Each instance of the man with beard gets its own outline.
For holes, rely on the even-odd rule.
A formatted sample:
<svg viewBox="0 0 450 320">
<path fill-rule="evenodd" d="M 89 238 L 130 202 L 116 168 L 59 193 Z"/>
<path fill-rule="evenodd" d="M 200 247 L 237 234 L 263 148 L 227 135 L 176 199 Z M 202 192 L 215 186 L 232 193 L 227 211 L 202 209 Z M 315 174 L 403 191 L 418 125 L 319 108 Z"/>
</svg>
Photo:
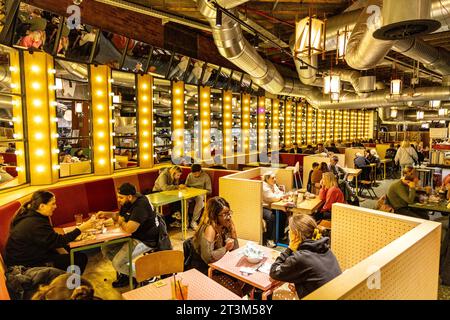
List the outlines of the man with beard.
<svg viewBox="0 0 450 320">
<path fill-rule="evenodd" d="M 117 197 L 120 208 L 117 221 L 122 230 L 132 235 L 133 245 L 132 259 L 156 247 L 159 233 L 158 230 L 159 222 L 155 212 L 147 197 L 137 192 L 135 186 L 129 183 L 124 183 L 118 188 Z M 117 272 L 117 279 L 112 285 L 116 288 L 125 286 L 129 283 L 128 250 L 128 243 L 108 246 L 103 247 L 102 250 L 105 257 L 112 261 L 113 266 Z M 97 218 L 103 218 L 116 215 L 112 212 L 101 212 L 97 213 Z"/>
</svg>

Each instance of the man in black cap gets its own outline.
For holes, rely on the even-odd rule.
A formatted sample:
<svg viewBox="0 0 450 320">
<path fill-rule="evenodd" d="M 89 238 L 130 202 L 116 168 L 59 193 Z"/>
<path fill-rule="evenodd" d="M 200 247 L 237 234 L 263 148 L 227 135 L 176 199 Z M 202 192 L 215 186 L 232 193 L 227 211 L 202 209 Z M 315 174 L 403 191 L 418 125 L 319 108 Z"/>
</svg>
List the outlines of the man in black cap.
<svg viewBox="0 0 450 320">
<path fill-rule="evenodd" d="M 124 183 L 118 188 L 117 197 L 120 208 L 119 215 L 117 221 L 121 229 L 126 232 L 131 234 L 133 239 L 133 248 L 132 257 L 133 259 L 157 246 L 159 232 L 158 231 L 159 222 L 155 212 L 147 197 L 137 192 L 135 186 L 129 183 Z M 118 274 L 117 280 L 113 282 L 113 287 L 121 287 L 125 286 L 129 283 L 128 248 L 128 243 L 108 246 L 103 247 L 102 250 L 105 257 L 112 261 L 114 267 Z M 97 213 L 97 217 L 104 218 L 110 216 L 115 218 L 116 214 L 112 212 L 103 212 L 101 211 Z"/>
</svg>

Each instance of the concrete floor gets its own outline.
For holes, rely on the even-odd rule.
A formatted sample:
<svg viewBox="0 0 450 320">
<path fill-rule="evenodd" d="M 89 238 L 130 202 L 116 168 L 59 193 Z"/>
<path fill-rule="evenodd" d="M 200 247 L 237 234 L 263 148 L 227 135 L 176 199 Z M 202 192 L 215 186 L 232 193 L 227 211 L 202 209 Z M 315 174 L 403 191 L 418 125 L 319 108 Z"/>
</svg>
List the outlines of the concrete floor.
<svg viewBox="0 0 450 320">
<path fill-rule="evenodd" d="M 84 276 L 93 283 L 96 289 L 96 295 L 107 300 L 121 299 L 121 294 L 129 290 L 129 287 L 114 289 L 111 284 L 116 279 L 116 274 L 112 266 L 111 262 L 104 258 L 99 250 L 94 250 L 87 252 L 89 260 Z M 183 250 L 183 242 L 181 238 L 181 232 L 176 229 L 170 229 L 169 233 L 173 246 L 175 250 Z M 296 299 L 296 296 L 291 294 L 286 285 L 283 285 L 274 295 L 274 299 L 287 300 Z M 376 195 L 380 197 L 385 194 L 387 189 L 396 180 L 386 180 L 378 183 L 380 184 L 374 188 Z M 438 296 L 440 300 L 450 300 L 450 287 L 440 285 Z M 376 204 L 376 200 L 371 200 L 370 198 L 360 197 L 360 203 L 361 207 L 374 209 Z M 432 216 L 432 220 L 440 220 L 443 218 L 439 216 Z M 188 237 L 193 236 L 193 232 L 190 228 L 188 231 Z M 244 246 L 246 241 L 240 241 L 240 246 Z M 282 251 L 285 249 L 277 246 L 276 250 Z"/>
</svg>

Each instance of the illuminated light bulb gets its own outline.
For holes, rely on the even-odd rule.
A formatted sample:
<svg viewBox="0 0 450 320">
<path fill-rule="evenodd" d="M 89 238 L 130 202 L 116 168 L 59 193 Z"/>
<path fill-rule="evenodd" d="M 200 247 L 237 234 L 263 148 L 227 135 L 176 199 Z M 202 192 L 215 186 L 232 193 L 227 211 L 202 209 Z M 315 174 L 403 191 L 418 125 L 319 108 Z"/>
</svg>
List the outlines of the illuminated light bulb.
<svg viewBox="0 0 450 320">
<path fill-rule="evenodd" d="M 145 95 L 143 96 L 142 97 L 143 102 L 144 101 L 148 101 L 148 97 L 149 96 Z"/>
<path fill-rule="evenodd" d="M 52 68 L 51 68 L 48 70 L 49 74 L 56 74 L 56 69 Z"/>
<path fill-rule="evenodd" d="M 179 120 L 178 119 L 175 123 L 177 124 L 175 125 L 179 125 L 177 126 L 181 125 L 181 121 Z"/>
<path fill-rule="evenodd" d="M 149 124 L 148 123 L 148 120 L 146 119 L 145 119 L 141 122 L 145 125 Z"/>
<path fill-rule="evenodd" d="M 143 113 L 148 113 L 148 109 L 149 108 L 145 107 L 142 109 Z"/>
<path fill-rule="evenodd" d="M 98 133 L 98 137 L 103 138 L 105 135 L 106 134 L 102 131 L 101 131 L 99 132 Z"/>
<path fill-rule="evenodd" d="M 53 102 L 50 102 L 50 105 L 55 107 L 59 104 L 55 101 L 51 101 Z"/>
<path fill-rule="evenodd" d="M 60 165 L 53 165 L 53 169 L 55 170 L 59 170 L 60 169 Z"/>
<path fill-rule="evenodd" d="M 39 140 L 43 139 L 43 134 L 41 133 L 36 133 L 35 135 L 35 139 Z"/>
<path fill-rule="evenodd" d="M 143 156 L 144 160 L 148 160 L 149 157 L 148 154 L 144 154 Z"/>
<path fill-rule="evenodd" d="M 37 166 L 36 167 L 36 171 L 40 173 L 44 172 L 45 171 L 45 167 L 41 165 Z"/>
<path fill-rule="evenodd" d="M 60 152 L 60 150 L 58 149 L 54 149 L 53 152 L 55 154 L 59 154 Z"/>
<path fill-rule="evenodd" d="M 97 90 L 96 94 L 98 95 L 96 96 L 103 96 L 103 91 L 101 90 Z"/>
<path fill-rule="evenodd" d="M 204 102 L 203 105 L 204 107 L 208 107 L 209 106 L 208 102 Z"/>
<path fill-rule="evenodd" d="M 182 104 L 181 103 L 181 99 L 176 99 L 175 103 L 178 105 Z"/>
<path fill-rule="evenodd" d="M 116 121 L 117 120 L 114 119 L 110 120 L 110 123 L 115 123 Z"/>
<path fill-rule="evenodd" d="M 182 111 L 181 113 L 181 110 L 177 109 L 175 112 L 176 115 L 181 115 Z"/>
<path fill-rule="evenodd" d="M 100 83 L 101 81 L 102 83 L 103 78 L 102 77 L 98 75 L 97 77 L 96 75 L 96 81 Z"/>
<path fill-rule="evenodd" d="M 98 121 L 99 124 L 103 124 L 104 123 L 104 119 L 103 118 L 99 118 Z"/>
<path fill-rule="evenodd" d="M 105 146 L 104 145 L 100 145 L 98 149 L 100 150 L 98 151 L 105 151 Z"/>
<path fill-rule="evenodd" d="M 40 85 L 39 82 L 33 82 L 32 84 L 32 88 L 36 90 L 39 90 L 40 89 Z"/>
<path fill-rule="evenodd" d="M 48 89 L 53 91 L 59 89 L 59 87 L 55 85 L 51 85 L 48 87 L 50 88 Z M 56 80 L 58 80 L 57 78 Z M 61 88 L 62 90 L 62 87 Z"/>
<path fill-rule="evenodd" d="M 97 106 L 97 110 L 102 111 L 104 108 L 102 104 L 98 104 Z"/>
<path fill-rule="evenodd" d="M 37 107 L 43 106 L 42 105 L 42 101 L 39 99 L 34 99 L 33 101 L 33 105 Z"/>
<path fill-rule="evenodd" d="M 148 136 L 149 134 L 149 132 L 147 131 L 143 131 L 143 136 Z"/>
<path fill-rule="evenodd" d="M 209 115 L 207 111 L 204 111 L 203 114 L 204 116 L 208 116 Z"/>
<path fill-rule="evenodd" d="M 145 148 L 149 148 L 147 147 L 149 146 L 147 142 L 145 142 L 144 144 L 143 142 L 143 147 Z"/>
<path fill-rule="evenodd" d="M 177 95 L 181 93 L 180 89 L 175 89 L 175 94 L 177 94 Z"/>
<path fill-rule="evenodd" d="M 35 72 L 39 72 L 40 70 L 39 66 L 35 65 L 32 65 L 31 67 L 31 71 Z"/>
<path fill-rule="evenodd" d="M 13 66 L 10 66 L 9 68 L 10 72 L 16 72 L 18 70 L 17 67 Z"/>
<path fill-rule="evenodd" d="M 13 138 L 16 139 L 20 139 L 21 135 L 16 133 L 14 135 L 13 133 Z"/>
<path fill-rule="evenodd" d="M 101 165 L 104 165 L 105 163 L 105 159 L 99 159 L 99 162 L 97 162 Z"/>
<path fill-rule="evenodd" d="M 207 125 L 208 123 L 209 122 L 205 120 L 204 122 L 203 120 L 203 125 Z"/>
</svg>

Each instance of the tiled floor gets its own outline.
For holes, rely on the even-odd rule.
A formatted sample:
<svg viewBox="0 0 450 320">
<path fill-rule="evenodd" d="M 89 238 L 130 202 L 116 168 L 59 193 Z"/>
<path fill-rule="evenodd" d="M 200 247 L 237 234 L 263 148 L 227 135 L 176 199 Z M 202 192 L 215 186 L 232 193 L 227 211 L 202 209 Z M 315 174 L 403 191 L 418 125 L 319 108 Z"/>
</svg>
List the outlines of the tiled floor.
<svg viewBox="0 0 450 320">
<path fill-rule="evenodd" d="M 121 293 L 128 291 L 128 287 L 122 288 L 119 290 L 113 289 L 111 283 L 115 280 L 116 274 L 111 264 L 111 262 L 102 257 L 102 254 L 98 251 L 94 251 L 88 252 L 89 258 L 89 262 L 84 276 L 92 282 L 96 289 L 96 294 L 103 299 L 121 299 Z M 178 230 L 169 230 L 170 237 L 175 250 L 183 250 L 181 234 Z M 390 185 L 395 180 L 385 180 L 374 189 L 378 197 L 382 196 Z M 293 297 L 286 285 L 278 290 L 275 295 L 277 299 L 292 299 Z M 439 286 L 439 300 L 450 300 L 450 287 L 446 286 Z M 376 200 L 361 198 L 361 206 L 372 209 L 375 208 Z M 193 236 L 193 232 L 190 228 L 188 232 L 188 237 Z M 240 246 L 244 246 L 246 241 L 240 241 Z M 277 246 L 276 250 L 282 251 L 285 249 Z"/>
</svg>

